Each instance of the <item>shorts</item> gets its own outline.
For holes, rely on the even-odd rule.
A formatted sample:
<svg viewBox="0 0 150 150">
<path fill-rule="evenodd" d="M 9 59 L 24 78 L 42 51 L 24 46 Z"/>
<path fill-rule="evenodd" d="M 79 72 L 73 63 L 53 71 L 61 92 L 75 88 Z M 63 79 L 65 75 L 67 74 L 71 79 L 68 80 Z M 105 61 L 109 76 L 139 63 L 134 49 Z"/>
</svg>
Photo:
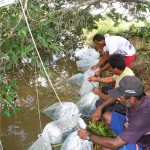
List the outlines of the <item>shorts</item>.
<svg viewBox="0 0 150 150">
<path fill-rule="evenodd" d="M 110 126 L 113 132 L 117 135 L 119 135 L 123 130 L 123 125 L 126 119 L 127 118 L 123 115 L 116 112 L 112 112 L 112 116 L 110 124 Z M 123 146 L 120 148 L 118 149 L 121 150 L 143 150 L 142 147 L 138 146 L 137 144 L 127 143 L 127 144 Z"/>
<path fill-rule="evenodd" d="M 134 55 L 130 56 L 125 56 L 124 58 L 126 66 L 127 67 L 131 68 L 130 67 L 136 55 L 135 53 Z"/>
</svg>

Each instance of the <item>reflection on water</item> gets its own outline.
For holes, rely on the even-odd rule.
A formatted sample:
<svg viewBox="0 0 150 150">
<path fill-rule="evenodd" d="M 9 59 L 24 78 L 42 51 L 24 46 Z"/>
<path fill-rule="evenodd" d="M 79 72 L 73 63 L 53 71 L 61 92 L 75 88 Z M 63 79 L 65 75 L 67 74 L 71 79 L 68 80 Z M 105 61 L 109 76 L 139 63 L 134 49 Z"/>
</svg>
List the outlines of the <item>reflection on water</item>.
<svg viewBox="0 0 150 150">
<path fill-rule="evenodd" d="M 30 85 L 33 86 L 33 85 L 36 86 L 48 87 L 47 81 L 46 78 L 45 78 L 40 75 L 39 74 L 39 78 L 38 76 L 35 80 L 31 79 L 30 81 Z"/>
<path fill-rule="evenodd" d="M 4 150 L 25 150 L 29 148 L 32 144 L 38 138 L 38 134 L 41 134 L 42 130 L 45 126 L 45 125 L 51 121 L 48 117 L 42 114 L 40 114 L 40 118 L 39 120 L 38 105 L 37 99 L 39 100 L 40 108 L 40 110 L 42 110 L 54 103 L 58 101 L 51 87 L 47 81 L 46 78 L 39 75 L 34 75 L 33 70 L 26 72 L 25 68 L 21 73 L 23 74 L 19 75 L 23 77 L 22 83 L 21 83 L 15 88 L 17 89 L 19 98 L 17 100 L 18 105 L 22 106 L 24 108 L 24 112 L 17 115 L 19 116 L 12 118 L 2 117 L 1 120 L 1 137 L 2 143 Z M 66 58 L 64 59 L 59 59 L 55 60 L 55 66 L 50 66 L 52 71 L 54 72 L 52 77 L 51 78 L 54 87 L 59 96 L 62 101 L 73 101 L 74 97 L 77 96 L 77 90 L 76 86 L 71 85 L 65 81 L 74 74 L 76 70 L 76 66 L 74 62 Z M 38 87 L 38 99 L 37 96 L 37 91 L 35 87 L 36 84 Z M 42 129 L 40 129 L 40 122 L 41 120 L 41 125 Z M 15 74 L 19 74 L 20 69 L 17 73 Z"/>
</svg>

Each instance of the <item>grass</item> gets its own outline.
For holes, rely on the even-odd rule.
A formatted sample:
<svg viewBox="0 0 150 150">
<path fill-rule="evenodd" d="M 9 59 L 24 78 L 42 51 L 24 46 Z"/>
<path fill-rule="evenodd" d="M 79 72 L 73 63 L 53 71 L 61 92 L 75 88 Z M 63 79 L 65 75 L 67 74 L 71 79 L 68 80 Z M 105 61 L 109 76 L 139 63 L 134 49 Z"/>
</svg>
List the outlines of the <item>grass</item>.
<svg viewBox="0 0 150 150">
<path fill-rule="evenodd" d="M 93 36 L 97 33 L 99 33 L 103 35 L 107 33 L 109 33 L 111 35 L 120 35 L 127 34 L 129 33 L 130 35 L 130 27 L 131 29 L 134 25 L 134 28 L 136 28 L 144 26 L 144 22 L 138 22 L 138 23 L 134 21 L 126 22 L 121 20 L 119 21 L 119 25 L 117 26 L 115 26 L 115 22 L 109 18 L 108 19 L 107 17 L 103 20 L 100 19 L 99 21 L 95 22 L 95 24 L 97 27 L 97 29 L 94 29 L 90 31 L 86 30 L 88 29 L 83 29 L 83 35 L 82 35 L 86 40 L 85 39 L 85 44 L 92 46 L 95 46 L 92 39 L 93 39 Z"/>
</svg>

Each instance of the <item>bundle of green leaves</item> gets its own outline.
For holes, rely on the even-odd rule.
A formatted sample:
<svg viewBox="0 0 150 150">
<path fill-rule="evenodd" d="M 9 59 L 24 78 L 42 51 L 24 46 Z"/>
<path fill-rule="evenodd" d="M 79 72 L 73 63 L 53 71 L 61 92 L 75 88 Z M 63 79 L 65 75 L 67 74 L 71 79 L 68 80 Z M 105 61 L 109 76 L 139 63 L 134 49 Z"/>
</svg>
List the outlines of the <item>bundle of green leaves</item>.
<svg viewBox="0 0 150 150">
<path fill-rule="evenodd" d="M 105 137 L 115 137 L 116 135 L 112 132 L 110 128 L 107 127 L 105 123 L 101 121 L 99 122 L 93 122 L 89 121 L 88 126 L 88 128 L 93 134 L 98 135 Z"/>
</svg>

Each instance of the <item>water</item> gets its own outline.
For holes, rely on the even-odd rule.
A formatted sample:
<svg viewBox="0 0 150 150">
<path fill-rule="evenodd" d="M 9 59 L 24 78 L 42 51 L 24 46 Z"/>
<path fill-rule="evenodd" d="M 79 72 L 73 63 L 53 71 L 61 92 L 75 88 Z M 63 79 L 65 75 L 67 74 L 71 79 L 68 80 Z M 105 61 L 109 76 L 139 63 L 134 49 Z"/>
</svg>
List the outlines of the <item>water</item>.
<svg viewBox="0 0 150 150">
<path fill-rule="evenodd" d="M 29 70 L 31 69 L 24 68 L 22 71 L 21 69 L 15 74 L 19 74 L 19 76 L 23 77 L 21 82 L 16 88 L 18 92 L 19 97 L 18 102 L 24 109 L 24 113 L 19 113 L 17 117 L 9 118 L 5 117 L 1 117 L 1 139 L 4 150 L 27 150 L 38 137 L 38 134 L 41 134 L 41 129 L 42 129 L 46 126 L 45 125 L 51 121 L 48 117 L 40 113 L 40 118 L 39 120 L 38 106 L 37 97 L 37 93 L 36 89 L 34 85 L 38 85 L 38 96 L 40 108 L 40 110 L 42 110 L 47 107 L 56 102 L 58 102 L 58 100 L 51 87 L 48 83 L 45 83 L 45 79 L 40 76 L 33 74 L 33 69 Z M 75 62 L 72 61 L 66 58 L 62 59 L 54 62 L 51 62 L 51 66 L 50 68 L 54 73 L 52 78 L 51 79 L 55 88 L 55 89 L 59 96 L 62 101 L 74 101 L 74 99 L 77 95 L 77 87 L 69 84 L 65 81 L 74 74 L 75 74 L 76 68 Z M 43 81 L 44 83 L 41 82 Z"/>
</svg>

